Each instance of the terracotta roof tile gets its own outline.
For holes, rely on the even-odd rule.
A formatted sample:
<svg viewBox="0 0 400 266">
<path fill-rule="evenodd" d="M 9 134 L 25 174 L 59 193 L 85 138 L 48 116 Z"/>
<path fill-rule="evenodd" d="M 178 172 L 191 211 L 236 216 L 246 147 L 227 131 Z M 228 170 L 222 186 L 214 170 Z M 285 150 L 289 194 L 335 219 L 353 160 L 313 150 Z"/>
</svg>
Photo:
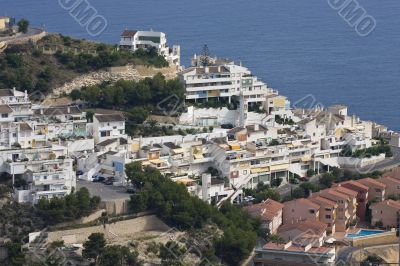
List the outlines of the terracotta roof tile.
<svg viewBox="0 0 400 266">
<path fill-rule="evenodd" d="M 263 220 L 271 221 L 274 217 L 278 215 L 279 211 L 283 209 L 284 205 L 278 202 L 271 199 L 267 199 L 266 201 L 261 203 L 248 206 L 244 208 L 249 214 L 255 217 L 259 217 Z"/>
</svg>

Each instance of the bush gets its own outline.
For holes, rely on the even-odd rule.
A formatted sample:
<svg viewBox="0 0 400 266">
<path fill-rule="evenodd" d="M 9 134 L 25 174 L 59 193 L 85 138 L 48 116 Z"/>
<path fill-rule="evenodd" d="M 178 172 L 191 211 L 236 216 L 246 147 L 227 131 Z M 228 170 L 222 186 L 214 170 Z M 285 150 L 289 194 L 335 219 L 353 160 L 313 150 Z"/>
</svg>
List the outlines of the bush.
<svg viewBox="0 0 400 266">
<path fill-rule="evenodd" d="M 82 188 L 76 192 L 73 191 L 68 195 L 62 198 L 57 198 L 57 197 L 49 199 L 45 198 L 41 198 L 36 206 L 38 210 L 39 215 L 47 224 L 52 225 L 63 222 L 70 221 L 89 215 L 92 212 L 97 209 L 97 208 L 100 203 L 100 198 L 96 196 L 90 197 L 89 191 L 85 188 Z"/>
<path fill-rule="evenodd" d="M 312 169 L 308 169 L 306 175 L 308 176 L 306 177 L 311 177 L 315 175 L 315 171 Z"/>
<path fill-rule="evenodd" d="M 29 21 L 25 19 L 20 19 L 22 20 L 18 21 L 17 26 L 18 24 L 18 32 L 27 33 L 29 25 Z"/>
</svg>

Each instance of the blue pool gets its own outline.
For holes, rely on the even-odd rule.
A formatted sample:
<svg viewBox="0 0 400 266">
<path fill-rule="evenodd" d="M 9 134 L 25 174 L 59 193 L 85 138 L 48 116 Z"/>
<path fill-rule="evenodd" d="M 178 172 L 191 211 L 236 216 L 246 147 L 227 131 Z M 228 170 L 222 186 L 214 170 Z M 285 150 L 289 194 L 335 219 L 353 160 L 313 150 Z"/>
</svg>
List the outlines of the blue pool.
<svg viewBox="0 0 400 266">
<path fill-rule="evenodd" d="M 346 237 L 349 238 L 355 238 L 369 236 L 383 233 L 386 231 L 378 230 L 372 230 L 362 229 L 356 233 L 352 233 L 346 234 Z"/>
</svg>

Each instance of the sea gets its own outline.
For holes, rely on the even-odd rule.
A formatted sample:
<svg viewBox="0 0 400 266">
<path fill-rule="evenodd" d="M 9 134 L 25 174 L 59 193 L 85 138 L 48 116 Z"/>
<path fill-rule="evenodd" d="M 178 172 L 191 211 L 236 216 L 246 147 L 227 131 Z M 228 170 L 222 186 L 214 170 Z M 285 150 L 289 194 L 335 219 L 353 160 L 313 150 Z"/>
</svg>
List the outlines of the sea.
<svg viewBox="0 0 400 266">
<path fill-rule="evenodd" d="M 338 5 L 343 0 L 138 0 L 0 0 L 0 15 L 8 15 L 17 19 L 24 18 L 28 19 L 32 25 L 43 27 L 49 32 L 59 32 L 66 35 L 114 44 L 118 42 L 120 33 L 125 29 L 162 31 L 166 33 L 169 44 L 181 44 L 183 65 L 189 66 L 191 55 L 201 53 L 204 44 L 208 45 L 210 54 L 231 59 L 247 67 L 270 87 L 279 90 L 282 95 L 288 96 L 294 106 L 303 104 L 307 106 L 341 104 L 349 105 L 349 114 L 356 113 L 361 119 L 375 121 L 385 125 L 393 130 L 400 131 L 400 0 L 351 0 L 348 4 L 363 11 L 359 21 L 352 21 Z M 87 29 L 86 25 L 76 20 L 68 5 L 75 2 L 94 9 L 98 17 L 105 20 L 104 30 L 95 34 Z M 362 22 L 374 22 L 367 27 L 361 23 L 361 19 L 366 19 Z"/>
</svg>

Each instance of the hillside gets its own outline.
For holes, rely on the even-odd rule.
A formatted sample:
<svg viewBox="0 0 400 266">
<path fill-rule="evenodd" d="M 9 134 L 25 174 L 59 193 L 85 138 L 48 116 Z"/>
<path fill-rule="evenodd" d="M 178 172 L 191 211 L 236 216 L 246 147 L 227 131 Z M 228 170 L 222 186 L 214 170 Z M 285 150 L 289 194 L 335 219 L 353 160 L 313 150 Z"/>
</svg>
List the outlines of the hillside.
<svg viewBox="0 0 400 266">
<path fill-rule="evenodd" d="M 128 64 L 137 65 L 144 65 L 158 67 L 166 67 L 168 64 L 163 57 L 159 56 L 153 51 L 139 51 L 132 53 L 125 51 L 119 51 L 116 46 L 75 39 L 57 34 L 50 34 L 42 39 L 36 44 L 30 43 L 18 45 L 11 45 L 2 53 L 0 53 L 0 88 L 10 88 L 15 87 L 20 90 L 28 90 L 29 93 L 36 92 L 47 94 L 54 88 L 62 86 L 64 83 L 69 82 L 80 75 L 103 69 L 107 67 L 118 66 L 123 66 Z"/>
</svg>

